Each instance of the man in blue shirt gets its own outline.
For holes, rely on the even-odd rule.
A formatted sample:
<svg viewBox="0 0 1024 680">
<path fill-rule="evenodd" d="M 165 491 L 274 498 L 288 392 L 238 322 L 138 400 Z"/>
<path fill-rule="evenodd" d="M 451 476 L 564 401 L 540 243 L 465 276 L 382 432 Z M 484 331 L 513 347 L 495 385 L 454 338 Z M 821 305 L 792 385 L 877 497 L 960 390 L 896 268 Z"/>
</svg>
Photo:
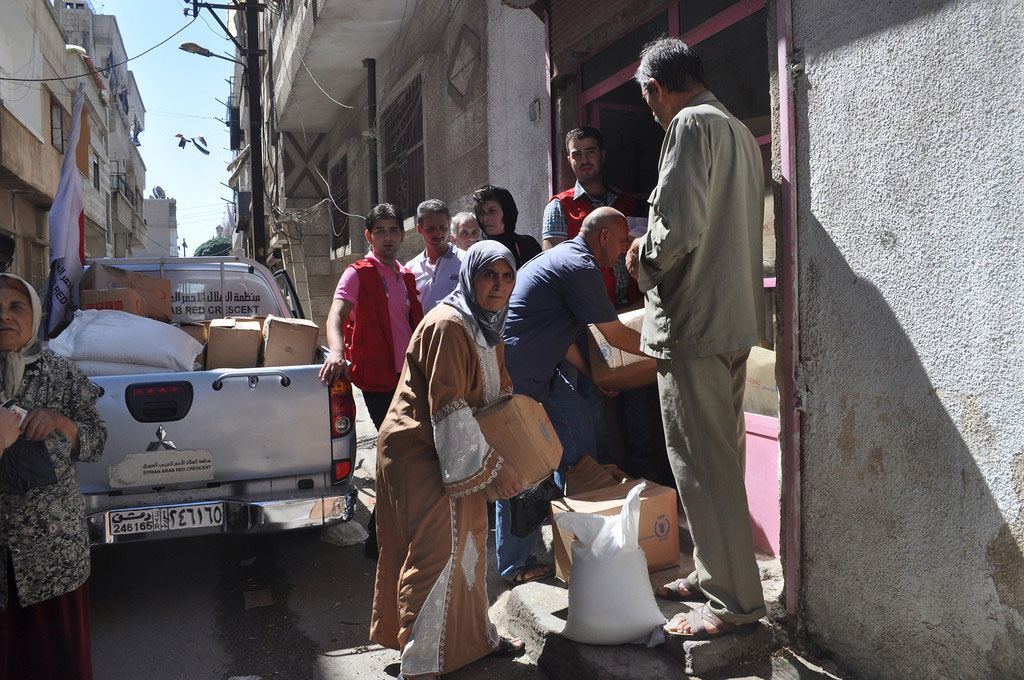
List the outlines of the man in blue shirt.
<svg viewBox="0 0 1024 680">
<path fill-rule="evenodd" d="M 574 341 L 584 325 L 595 324 L 611 345 L 640 355 L 640 335 L 621 323 L 607 294 L 600 266 L 609 267 L 624 253 L 631 243 L 628 224 L 621 212 L 609 207 L 601 207 L 590 213 L 582 223 L 579 234 L 536 256 L 520 268 L 510 302 L 508 318 L 504 333 L 506 367 L 512 379 L 515 392 L 526 395 L 543 404 L 563 446 L 563 457 L 554 481 L 563 487 L 565 471 L 586 455 L 593 455 L 595 447 L 593 426 L 585 403 L 557 368 L 564 358 L 587 374 L 590 369 Z M 537 533 L 523 539 L 509 533 L 510 513 L 508 501 L 497 501 L 496 528 L 499 573 L 509 582 L 520 583 L 550 575 L 552 568 L 528 561 Z"/>
</svg>

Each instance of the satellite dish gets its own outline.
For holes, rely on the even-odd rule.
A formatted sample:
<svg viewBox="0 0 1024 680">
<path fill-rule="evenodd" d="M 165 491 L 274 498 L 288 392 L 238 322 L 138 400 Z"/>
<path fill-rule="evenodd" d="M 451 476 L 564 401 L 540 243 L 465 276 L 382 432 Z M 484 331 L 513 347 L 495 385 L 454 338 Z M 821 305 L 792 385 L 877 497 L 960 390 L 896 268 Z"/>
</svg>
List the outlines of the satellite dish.
<svg viewBox="0 0 1024 680">
<path fill-rule="evenodd" d="M 161 199 L 165 199 L 166 197 L 165 191 L 159 186 L 155 186 L 152 191 L 154 197 Z"/>
</svg>

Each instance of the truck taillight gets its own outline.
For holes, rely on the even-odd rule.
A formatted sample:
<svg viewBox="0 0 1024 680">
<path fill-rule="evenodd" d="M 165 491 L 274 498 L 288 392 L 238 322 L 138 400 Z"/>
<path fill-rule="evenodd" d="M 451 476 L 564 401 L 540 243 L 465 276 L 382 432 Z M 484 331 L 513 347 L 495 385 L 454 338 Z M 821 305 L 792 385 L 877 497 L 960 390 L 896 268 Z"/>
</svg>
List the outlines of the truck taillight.
<svg viewBox="0 0 1024 680">
<path fill-rule="evenodd" d="M 345 381 L 338 378 L 330 388 L 330 410 L 332 439 L 347 435 L 352 429 L 355 417 L 355 407 L 350 385 Z"/>
<path fill-rule="evenodd" d="M 347 460 L 343 461 L 334 461 L 334 477 L 333 484 L 342 481 L 349 476 L 352 466 L 351 461 Z"/>
</svg>

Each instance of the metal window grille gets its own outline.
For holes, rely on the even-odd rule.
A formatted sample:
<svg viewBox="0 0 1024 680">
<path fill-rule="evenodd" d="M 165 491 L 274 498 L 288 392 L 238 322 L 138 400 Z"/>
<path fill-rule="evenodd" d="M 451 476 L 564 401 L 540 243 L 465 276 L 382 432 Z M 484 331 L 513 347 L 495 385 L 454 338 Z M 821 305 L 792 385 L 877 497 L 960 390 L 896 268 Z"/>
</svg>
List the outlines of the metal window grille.
<svg viewBox="0 0 1024 680">
<path fill-rule="evenodd" d="M 396 205 L 403 215 L 410 215 L 425 197 L 424 162 L 421 83 L 417 77 L 384 111 L 381 121 L 385 143 L 383 151 L 385 200 Z"/>
</svg>

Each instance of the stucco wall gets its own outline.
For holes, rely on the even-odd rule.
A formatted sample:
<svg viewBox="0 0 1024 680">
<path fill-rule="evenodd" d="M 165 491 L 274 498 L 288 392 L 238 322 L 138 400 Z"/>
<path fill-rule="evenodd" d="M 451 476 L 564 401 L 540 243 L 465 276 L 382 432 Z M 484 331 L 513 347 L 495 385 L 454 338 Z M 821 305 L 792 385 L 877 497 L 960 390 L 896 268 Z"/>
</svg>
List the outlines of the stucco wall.
<svg viewBox="0 0 1024 680">
<path fill-rule="evenodd" d="M 519 212 L 516 233 L 528 234 L 540 241 L 543 210 L 550 197 L 549 124 L 544 25 L 532 11 L 512 9 L 498 2 L 488 2 L 488 31 L 488 158 L 489 182 L 507 187 L 515 198 Z M 537 116 L 536 120 L 531 120 L 531 104 Z"/>
<path fill-rule="evenodd" d="M 1019 3 L 793 0 L 794 35 L 804 68 L 797 90 L 799 201 L 800 384 L 804 392 L 803 507 L 803 604 L 808 633 L 864 678 L 1024 677 L 1024 396 L 1019 334 L 1024 326 L 1024 275 L 1021 216 L 1024 199 L 1024 131 L 1021 127 L 1024 10 Z"/>
</svg>

